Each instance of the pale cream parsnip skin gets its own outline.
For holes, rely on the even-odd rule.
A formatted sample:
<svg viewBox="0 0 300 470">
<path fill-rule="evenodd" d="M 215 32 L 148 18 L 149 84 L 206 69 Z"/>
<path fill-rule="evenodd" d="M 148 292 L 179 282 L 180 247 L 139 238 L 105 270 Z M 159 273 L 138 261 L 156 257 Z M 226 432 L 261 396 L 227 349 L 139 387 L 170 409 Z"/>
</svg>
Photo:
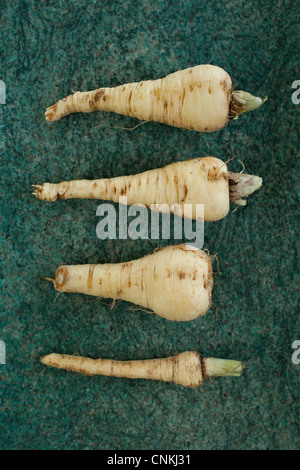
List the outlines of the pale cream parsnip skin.
<svg viewBox="0 0 300 470">
<path fill-rule="evenodd" d="M 204 204 L 204 220 L 213 221 L 221 219 L 228 214 L 230 205 L 229 186 L 229 176 L 226 163 L 214 157 L 204 157 L 171 164 L 163 168 L 151 170 L 135 175 L 123 176 L 107 179 L 66 181 L 56 184 L 46 183 L 42 185 L 35 185 L 36 190 L 34 194 L 41 200 L 48 201 L 54 201 L 58 199 L 83 198 L 111 200 L 118 203 L 122 197 L 126 196 L 127 205 L 136 204 L 142 204 L 149 208 L 155 209 L 151 205 L 168 205 L 171 212 L 195 219 L 197 215 L 196 204 Z M 163 207 L 156 207 L 155 210 L 164 211 Z"/>
<path fill-rule="evenodd" d="M 120 299 L 134 303 L 145 309 L 149 309 L 162 317 L 175 321 L 189 321 L 205 314 L 210 307 L 213 284 L 213 275 L 210 257 L 204 252 L 195 247 L 183 244 L 164 248 L 142 258 L 125 263 L 88 265 L 60 266 L 56 272 L 54 283 L 55 289 L 60 292 L 70 292 L 81 293 L 105 298 Z"/>
<path fill-rule="evenodd" d="M 56 121 L 69 114 L 77 112 L 110 111 L 148 121 L 155 121 L 177 127 L 204 132 L 211 132 L 223 128 L 228 123 L 232 84 L 231 79 L 227 72 L 220 67 L 207 64 L 193 67 L 173 73 L 162 79 L 144 81 L 126 84 L 112 88 L 100 88 L 96 90 L 85 92 L 77 92 L 61 100 L 46 110 L 45 116 L 47 121 Z"/>
<path fill-rule="evenodd" d="M 175 383 L 187 387 L 197 387 L 201 385 L 205 379 L 209 377 L 226 376 L 232 376 L 239 377 L 243 370 L 243 364 L 239 361 L 200 357 L 200 353 L 193 351 L 187 351 L 177 355 L 165 358 L 129 361 L 118 361 L 107 359 L 92 359 L 83 357 L 52 353 L 42 358 L 41 362 L 46 365 L 62 369 L 87 375 L 101 375 L 119 377 L 134 379 L 149 379 Z"/>
</svg>

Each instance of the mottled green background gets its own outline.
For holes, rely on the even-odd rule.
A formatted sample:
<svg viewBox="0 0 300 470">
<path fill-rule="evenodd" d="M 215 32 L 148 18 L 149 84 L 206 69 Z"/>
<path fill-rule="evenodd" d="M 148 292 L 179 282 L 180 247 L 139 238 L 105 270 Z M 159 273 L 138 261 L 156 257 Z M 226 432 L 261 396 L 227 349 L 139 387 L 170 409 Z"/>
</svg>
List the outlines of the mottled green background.
<svg viewBox="0 0 300 470">
<path fill-rule="evenodd" d="M 7 365 L 0 365 L 0 448 L 5 449 L 294 449 L 299 447 L 299 366 L 292 364 L 292 342 L 299 338 L 299 318 L 296 312 L 298 271 L 297 245 L 299 212 L 296 187 L 299 176 L 299 107 L 291 102 L 291 83 L 299 78 L 299 10 L 295 1 L 126 1 L 2 1 L 0 16 L 0 77 L 7 85 L 7 104 L 0 107 L 1 199 L 1 293 L 0 338 L 7 345 Z M 101 241 L 95 235 L 97 201 L 74 200 L 43 203 L 31 196 L 31 184 L 81 178 L 109 177 L 152 169 L 175 161 L 211 154 L 224 160 L 236 155 L 229 168 L 240 172 L 242 160 L 247 171 L 264 177 L 264 185 L 245 208 L 232 213 L 225 219 L 205 226 L 205 247 L 219 256 L 221 275 L 216 275 L 213 301 L 219 311 L 212 308 L 204 318 L 188 323 L 173 323 L 156 316 L 132 310 L 132 305 L 120 302 L 113 310 L 98 299 L 86 296 L 61 294 L 58 298 L 51 284 L 44 281 L 61 264 L 127 261 L 151 252 L 159 245 L 155 240 Z M 145 124 L 132 132 L 95 126 L 102 123 L 118 126 L 135 126 L 136 119 L 102 113 L 70 116 L 57 123 L 45 123 L 43 109 L 74 90 L 85 90 L 163 76 L 171 72 L 201 63 L 217 64 L 227 70 L 237 87 L 269 96 L 269 100 L 260 111 L 243 116 L 221 131 L 206 135 L 153 123 Z M 125 360 L 165 356 L 186 350 L 199 350 L 203 355 L 241 359 L 248 366 L 242 378 L 220 378 L 194 390 L 158 382 L 97 377 L 91 378 L 43 367 L 38 359 L 47 352 L 59 352 Z"/>
</svg>

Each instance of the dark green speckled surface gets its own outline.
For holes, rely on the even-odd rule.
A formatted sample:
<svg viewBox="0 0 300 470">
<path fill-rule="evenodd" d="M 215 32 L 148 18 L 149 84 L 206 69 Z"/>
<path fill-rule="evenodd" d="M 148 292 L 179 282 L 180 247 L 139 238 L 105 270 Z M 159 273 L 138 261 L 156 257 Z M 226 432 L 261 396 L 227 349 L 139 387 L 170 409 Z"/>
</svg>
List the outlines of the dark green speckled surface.
<svg viewBox="0 0 300 470">
<path fill-rule="evenodd" d="M 299 447 L 299 366 L 292 364 L 292 342 L 299 337 L 299 318 L 296 312 L 298 276 L 297 242 L 299 213 L 296 186 L 299 175 L 299 108 L 291 102 L 291 83 L 299 78 L 299 34 L 297 1 L 139 1 L 72 1 L 2 0 L 0 8 L 0 79 L 7 84 L 7 105 L 0 105 L 1 201 L 1 291 L 0 338 L 7 345 L 7 365 L 0 365 L 0 449 L 294 449 Z M 156 241 L 99 241 L 95 234 L 97 201 L 59 201 L 53 204 L 40 202 L 31 195 L 31 184 L 79 178 L 107 177 L 138 172 L 180 160 L 210 154 L 225 160 L 237 155 L 230 168 L 240 172 L 239 158 L 250 172 L 264 177 L 264 187 L 252 198 L 247 207 L 205 227 L 205 248 L 218 254 L 222 275 L 216 275 L 213 301 L 219 310 L 211 309 L 204 318 L 188 323 L 172 323 L 156 316 L 130 310 L 130 305 L 119 302 L 113 310 L 97 299 L 78 295 L 56 295 L 52 286 L 44 281 L 61 264 L 127 261 L 151 252 L 158 246 Z M 227 69 L 237 87 L 268 96 L 269 100 L 260 111 L 243 116 L 218 133 L 203 135 L 153 123 L 145 124 L 132 132 L 96 127 L 100 122 L 116 126 L 135 126 L 136 120 L 116 115 L 100 113 L 70 116 L 59 122 L 47 124 L 43 116 L 45 108 L 70 92 L 164 76 L 168 73 L 200 63 L 212 63 Z M 198 350 L 204 355 L 244 360 L 247 368 L 242 378 L 221 378 L 193 391 L 171 384 L 98 377 L 91 378 L 42 367 L 39 357 L 51 351 L 125 360 L 165 356 L 186 350 Z"/>
</svg>

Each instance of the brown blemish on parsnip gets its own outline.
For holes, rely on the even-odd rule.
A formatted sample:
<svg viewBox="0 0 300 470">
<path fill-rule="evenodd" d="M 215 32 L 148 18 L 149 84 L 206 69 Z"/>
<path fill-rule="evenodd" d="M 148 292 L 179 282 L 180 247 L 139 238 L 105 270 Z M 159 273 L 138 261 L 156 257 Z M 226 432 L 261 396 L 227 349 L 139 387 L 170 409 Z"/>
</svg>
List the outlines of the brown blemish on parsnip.
<svg viewBox="0 0 300 470">
<path fill-rule="evenodd" d="M 131 112 L 131 104 L 132 94 L 132 90 L 131 90 L 129 95 L 128 102 L 128 110 L 130 114 Z"/>
<path fill-rule="evenodd" d="M 59 190 L 57 194 L 57 198 L 60 199 L 65 199 L 65 195 L 68 190 L 69 190 L 70 186 L 70 182 L 64 182 L 59 184 Z"/>
<path fill-rule="evenodd" d="M 220 85 L 225 91 L 227 89 L 227 85 L 226 80 L 222 80 L 220 83 Z"/>
<path fill-rule="evenodd" d="M 95 93 L 94 100 L 96 102 L 100 100 L 102 97 L 104 101 L 105 93 L 106 92 L 102 89 L 100 90 L 99 91 Z"/>
<path fill-rule="evenodd" d="M 186 91 L 184 87 L 182 97 L 182 108 L 183 106 L 183 105 L 185 97 Z"/>
<path fill-rule="evenodd" d="M 92 289 L 93 285 L 93 275 L 95 267 L 95 265 L 90 265 L 88 275 L 87 285 L 88 289 Z"/>
<path fill-rule="evenodd" d="M 183 203 L 185 200 L 187 196 L 188 190 L 187 185 L 184 185 L 183 191 L 184 189 L 184 194 L 181 202 Z"/>
<path fill-rule="evenodd" d="M 211 305 L 212 292 L 214 283 L 213 274 L 213 269 L 212 265 L 211 258 L 210 256 L 207 256 L 208 266 L 207 286 L 207 288 L 209 292 L 209 305 L 210 303 Z M 210 304 L 209 306 L 208 309 L 210 308 Z"/>
<path fill-rule="evenodd" d="M 185 249 L 182 245 L 178 245 L 177 247 L 176 245 L 176 249 L 178 249 L 184 251 L 184 252 L 187 251 L 186 248 Z"/>
<path fill-rule="evenodd" d="M 202 383 L 207 377 L 206 368 L 204 359 L 199 353 L 199 360 L 201 372 Z"/>
<path fill-rule="evenodd" d="M 57 290 L 61 290 L 67 281 L 69 277 L 69 272 L 67 267 L 66 267 L 63 266 L 58 268 L 55 275 L 55 279 L 54 283 L 56 291 Z"/>
</svg>

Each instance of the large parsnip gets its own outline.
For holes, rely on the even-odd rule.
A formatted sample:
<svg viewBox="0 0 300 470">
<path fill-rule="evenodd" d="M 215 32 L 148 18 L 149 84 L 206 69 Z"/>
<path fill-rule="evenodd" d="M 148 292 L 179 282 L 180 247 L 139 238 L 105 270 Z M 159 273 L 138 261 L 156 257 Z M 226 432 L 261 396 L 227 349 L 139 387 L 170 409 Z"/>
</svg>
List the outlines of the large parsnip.
<svg viewBox="0 0 300 470">
<path fill-rule="evenodd" d="M 120 299 L 134 303 L 146 309 L 150 309 L 157 314 L 170 320 L 183 321 L 192 320 L 205 314 L 210 307 L 213 284 L 213 275 L 210 257 L 204 252 L 195 247 L 184 244 L 166 247 L 142 258 L 125 263 L 88 265 L 61 266 L 57 270 L 53 281 L 55 289 L 60 292 L 67 292 L 80 293 L 107 298 Z"/>
<path fill-rule="evenodd" d="M 187 69 L 178 71 L 169 75 L 162 79 L 143 81 L 136 83 L 131 83 L 111 88 L 106 87 L 86 92 L 77 92 L 62 99 L 46 110 L 45 116 L 47 121 L 56 121 L 69 114 L 77 112 L 112 111 L 121 114 L 135 117 L 147 121 L 155 121 L 186 129 L 204 132 L 210 132 L 218 130 L 226 126 L 228 120 L 237 116 L 242 113 L 259 107 L 264 101 L 259 98 L 255 97 L 246 92 L 238 91 L 232 91 L 232 80 L 226 71 L 219 67 L 211 65 L 199 65 Z"/>
</svg>

